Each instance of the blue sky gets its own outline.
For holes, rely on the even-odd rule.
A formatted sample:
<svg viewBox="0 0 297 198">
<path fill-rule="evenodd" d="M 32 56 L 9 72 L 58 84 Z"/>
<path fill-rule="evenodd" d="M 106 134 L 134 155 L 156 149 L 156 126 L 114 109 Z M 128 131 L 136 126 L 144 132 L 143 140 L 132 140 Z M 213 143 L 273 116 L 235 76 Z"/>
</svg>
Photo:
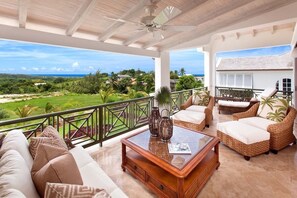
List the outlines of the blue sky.
<svg viewBox="0 0 297 198">
<path fill-rule="evenodd" d="M 0 73 L 27 74 L 84 74 L 93 73 L 99 70 L 107 73 L 118 72 L 124 69 L 139 69 L 147 72 L 154 70 L 154 62 L 152 58 L 148 57 L 137 56 L 95 51 L 53 46 L 36 44 L 21 42 L 4 40 L 0 40 Z M 170 66 L 171 70 L 179 70 L 183 67 L 187 73 L 194 74 L 204 74 L 204 59 L 203 54 L 194 49 L 191 50 L 175 51 L 170 54 Z M 283 47 L 257 49 L 255 50 L 247 50 L 239 52 L 218 53 L 218 57 L 232 57 L 269 54 L 279 54 L 290 50 L 290 46 L 281 46 Z"/>
</svg>

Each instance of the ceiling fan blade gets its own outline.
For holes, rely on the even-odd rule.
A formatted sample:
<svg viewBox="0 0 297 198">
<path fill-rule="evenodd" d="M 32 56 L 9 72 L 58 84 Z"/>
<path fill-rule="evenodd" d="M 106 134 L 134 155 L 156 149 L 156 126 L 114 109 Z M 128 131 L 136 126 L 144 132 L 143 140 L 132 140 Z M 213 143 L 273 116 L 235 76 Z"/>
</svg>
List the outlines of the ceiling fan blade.
<svg viewBox="0 0 297 198">
<path fill-rule="evenodd" d="M 181 9 L 180 11 L 179 9 L 172 6 L 168 6 L 160 12 L 153 20 L 154 23 L 161 25 L 165 24 L 166 22 L 175 17 L 181 13 Z"/>
<path fill-rule="evenodd" d="M 162 30 L 175 31 L 191 31 L 195 29 L 197 27 L 195 26 L 175 26 L 163 25 L 162 28 Z"/>
</svg>

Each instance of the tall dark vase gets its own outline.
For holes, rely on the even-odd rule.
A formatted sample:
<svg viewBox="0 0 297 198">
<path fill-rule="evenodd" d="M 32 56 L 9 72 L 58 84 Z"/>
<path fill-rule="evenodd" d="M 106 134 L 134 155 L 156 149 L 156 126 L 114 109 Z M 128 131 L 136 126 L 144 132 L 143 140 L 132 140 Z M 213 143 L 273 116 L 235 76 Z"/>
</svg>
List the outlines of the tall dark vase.
<svg viewBox="0 0 297 198">
<path fill-rule="evenodd" d="M 169 115 L 167 116 L 162 116 L 161 120 L 159 124 L 159 134 L 161 138 L 161 140 L 167 142 L 165 141 L 169 141 L 173 134 L 173 124 L 172 120 L 171 120 Z M 168 111 L 168 115 L 169 114 L 169 110 L 166 109 L 162 110 L 161 114 L 161 116 L 164 110 Z"/>
<path fill-rule="evenodd" d="M 149 129 L 152 137 L 157 137 L 159 134 L 159 123 L 160 117 L 159 108 L 157 107 L 152 107 L 151 116 L 150 114 L 149 121 Z"/>
</svg>

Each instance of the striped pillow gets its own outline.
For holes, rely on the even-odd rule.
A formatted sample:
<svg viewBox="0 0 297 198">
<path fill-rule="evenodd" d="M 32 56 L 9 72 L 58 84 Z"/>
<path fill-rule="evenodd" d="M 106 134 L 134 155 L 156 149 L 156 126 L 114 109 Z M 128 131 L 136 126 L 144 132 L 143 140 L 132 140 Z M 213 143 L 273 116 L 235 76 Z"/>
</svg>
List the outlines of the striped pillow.
<svg viewBox="0 0 297 198">
<path fill-rule="evenodd" d="M 102 189 L 80 185 L 76 185 L 59 183 L 49 183 L 49 181 L 46 185 L 45 191 L 44 198 L 50 198 L 54 197 L 59 198 L 88 198 L 92 197 L 99 198 L 110 198 L 111 196 L 103 189 Z"/>
<path fill-rule="evenodd" d="M 36 153 L 39 145 L 41 144 L 45 144 L 61 148 L 65 149 L 63 142 L 57 139 L 46 137 L 32 137 L 30 140 L 29 146 L 29 150 L 31 154 L 33 159 L 35 159 Z"/>
</svg>

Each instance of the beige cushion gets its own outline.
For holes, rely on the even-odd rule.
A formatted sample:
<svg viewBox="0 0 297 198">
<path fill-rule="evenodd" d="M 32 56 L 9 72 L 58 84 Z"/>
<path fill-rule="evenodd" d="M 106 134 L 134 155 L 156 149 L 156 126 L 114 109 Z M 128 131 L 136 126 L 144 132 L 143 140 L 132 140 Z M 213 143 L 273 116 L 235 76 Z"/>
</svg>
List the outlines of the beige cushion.
<svg viewBox="0 0 297 198">
<path fill-rule="evenodd" d="M 267 129 L 270 124 L 274 124 L 278 122 L 276 122 L 265 118 L 259 117 L 249 117 L 240 119 L 239 118 L 239 122 L 247 124 L 267 131 Z"/>
<path fill-rule="evenodd" d="M 102 198 L 108 198 L 110 197 L 108 193 L 103 189 L 91 187 L 80 185 L 67 184 L 55 183 L 47 183 L 45 191 L 45 195 L 44 198 L 51 198 L 55 197 L 60 198 L 85 198 L 89 197 Z"/>
<path fill-rule="evenodd" d="M 204 120 L 205 120 L 205 115 L 204 113 L 191 111 L 186 110 L 182 110 L 172 116 L 172 119 L 176 120 L 185 121 L 183 122 L 188 122 L 192 123 L 199 124 Z"/>
<path fill-rule="evenodd" d="M 210 94 L 209 91 L 204 91 L 205 90 L 201 91 L 196 91 L 193 93 L 192 100 L 192 104 L 195 105 L 207 106 L 209 102 L 210 98 Z"/>
<path fill-rule="evenodd" d="M 220 106 L 236 107 L 240 107 L 244 108 L 249 106 L 250 104 L 250 102 L 245 102 L 235 101 L 219 100 L 218 103 Z"/>
<path fill-rule="evenodd" d="M 263 98 L 270 97 L 274 95 L 277 91 L 277 89 L 273 88 L 269 87 L 271 88 L 266 88 L 261 94 L 257 96 L 257 100 L 260 101 L 262 97 Z"/>
<path fill-rule="evenodd" d="M 191 111 L 204 112 L 207 107 L 205 106 L 196 105 L 192 105 L 189 107 L 185 109 Z"/>
<path fill-rule="evenodd" d="M 277 122 L 281 122 L 285 117 L 288 109 L 288 103 L 286 99 L 282 99 L 276 98 L 269 97 L 265 98 L 262 98 L 260 102 L 260 105 L 258 109 L 257 114 L 258 116 L 272 120 Z"/>
<path fill-rule="evenodd" d="M 32 181 L 30 171 L 26 163 L 21 155 L 15 150 L 7 150 L 3 155 L 0 160 L 0 187 L 2 187 L 5 189 L 11 189 L 9 188 L 15 189 L 19 191 L 25 196 L 29 198 L 34 198 L 39 197 L 39 196 Z"/>
<path fill-rule="evenodd" d="M 0 190 L 0 197 L 5 198 L 26 198 L 26 196 L 21 192 L 19 190 L 10 188 L 11 189 L 6 189 Z"/>
<path fill-rule="evenodd" d="M 229 121 L 231 122 L 227 122 L 219 123 L 217 125 L 217 130 L 218 130 L 245 144 L 251 144 L 263 141 L 269 140 L 270 138 L 270 133 L 266 131 L 250 125 L 236 121 Z"/>
<path fill-rule="evenodd" d="M 29 151 L 29 145 L 27 139 L 23 133 L 22 130 L 13 130 L 9 132 L 8 132 L 3 141 L 3 143 L 0 150 L 0 157 L 6 152 L 9 150 L 16 150 L 24 159 L 28 168 L 31 169 L 33 163 L 33 159 Z"/>
<path fill-rule="evenodd" d="M 56 147 L 65 148 L 64 145 L 61 140 L 60 140 L 56 138 L 54 139 L 55 138 L 43 137 L 33 137 L 30 139 L 29 148 L 30 152 L 33 158 L 34 159 L 36 155 L 37 149 L 39 145 L 39 144 L 43 143 L 41 144 L 46 144 L 51 145 Z"/>
<path fill-rule="evenodd" d="M 105 189 L 110 195 L 112 197 L 116 197 L 123 198 L 127 197 L 123 192 L 110 178 L 90 156 L 85 149 L 84 149 L 80 146 L 76 146 L 76 147 L 70 150 L 77 163 L 79 170 L 83 180 L 83 185 L 92 187 L 101 188 Z"/>
<path fill-rule="evenodd" d="M 39 194 L 43 197 L 46 185 L 46 182 L 58 183 L 79 184 L 83 184 L 82 179 L 80 174 L 76 163 L 71 153 L 66 149 L 59 148 L 45 144 L 40 144 L 38 147 L 36 157 L 34 160 L 31 172 L 34 183 Z"/>
<path fill-rule="evenodd" d="M 48 126 L 45 128 L 40 136 L 43 137 L 47 137 L 52 138 L 60 142 L 60 145 L 67 149 L 68 149 L 67 145 L 66 144 L 62 138 L 60 136 L 58 131 L 53 127 L 49 125 L 50 126 Z"/>
</svg>

